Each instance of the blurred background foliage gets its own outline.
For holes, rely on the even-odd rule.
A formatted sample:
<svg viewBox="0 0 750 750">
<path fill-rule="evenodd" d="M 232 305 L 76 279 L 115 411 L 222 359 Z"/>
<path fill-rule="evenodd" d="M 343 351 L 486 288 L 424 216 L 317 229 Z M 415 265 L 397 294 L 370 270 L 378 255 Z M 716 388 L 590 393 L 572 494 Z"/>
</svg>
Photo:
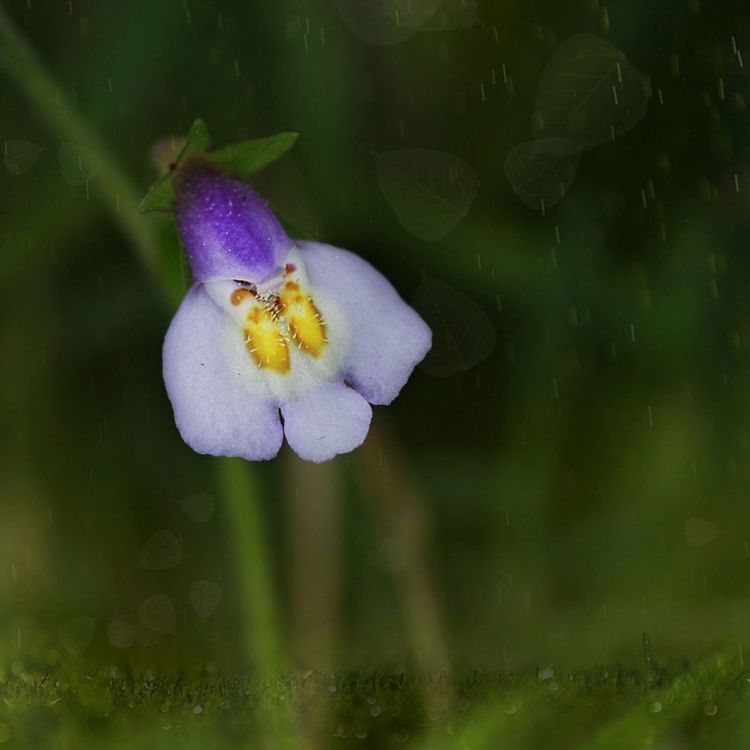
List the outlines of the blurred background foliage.
<svg viewBox="0 0 750 750">
<path fill-rule="evenodd" d="M 301 133 L 293 152 L 254 181 L 275 209 L 315 238 L 359 252 L 390 277 L 403 296 L 456 328 L 441 348 L 467 335 L 469 351 L 418 370 L 393 407 L 375 410 L 375 431 L 363 450 L 322 467 L 303 466 L 288 452 L 256 471 L 281 617 L 295 667 L 339 670 L 451 665 L 456 672 L 579 668 L 618 661 L 643 665 L 642 632 L 659 658 L 698 660 L 715 649 L 741 650 L 750 611 L 750 411 L 749 190 L 750 11 L 740 0 L 479 1 L 412 2 L 414 17 L 396 26 L 357 0 L 278 0 L 272 3 L 189 0 L 148 3 L 6 1 L 4 7 L 59 83 L 60 90 L 107 142 L 143 195 L 156 174 L 148 155 L 160 139 L 185 135 L 196 116 L 205 117 L 217 145 L 288 130 Z M 99 200 L 97 154 L 61 139 L 19 89 L 4 78 L 0 90 L 0 138 L 3 142 L 0 300 L 2 495 L 0 506 L 0 670 L 44 672 L 69 659 L 118 666 L 236 671 L 244 626 L 227 516 L 211 458 L 195 455 L 179 440 L 161 378 L 161 343 L 171 312 Z M 616 140 L 572 148 L 574 170 L 563 199 L 544 207 L 519 199 L 506 175 L 506 158 L 514 147 L 546 134 L 535 125 L 540 82 L 561 42 L 582 34 L 596 34 L 643 79 L 626 102 L 638 116 Z M 166 218 L 141 218 L 165 240 L 161 251 L 183 287 L 190 277 Z M 417 170 L 432 187 L 443 179 L 449 198 L 442 213 L 408 182 Z"/>
</svg>

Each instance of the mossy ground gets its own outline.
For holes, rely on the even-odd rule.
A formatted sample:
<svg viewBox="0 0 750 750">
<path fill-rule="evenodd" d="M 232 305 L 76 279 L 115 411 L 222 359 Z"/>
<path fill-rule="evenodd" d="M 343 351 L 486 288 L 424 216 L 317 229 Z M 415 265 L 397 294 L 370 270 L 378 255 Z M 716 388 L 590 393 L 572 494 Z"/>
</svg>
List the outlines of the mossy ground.
<svg viewBox="0 0 750 750">
<path fill-rule="evenodd" d="M 374 672 L 327 675 L 307 670 L 259 684 L 251 679 L 198 673 L 189 675 L 124 672 L 114 667 L 89 672 L 57 670 L 46 675 L 11 669 L 0 686 L 0 741 L 9 748 L 225 748 L 284 747 L 307 748 L 387 748 L 410 747 L 441 750 L 453 748 L 635 748 L 746 747 L 750 736 L 750 675 L 738 659 L 716 655 L 694 666 L 686 660 L 679 664 L 648 669 L 614 665 L 561 673 L 545 668 L 518 675 L 474 672 L 452 677 L 442 674 L 427 677 L 411 671 Z"/>
</svg>

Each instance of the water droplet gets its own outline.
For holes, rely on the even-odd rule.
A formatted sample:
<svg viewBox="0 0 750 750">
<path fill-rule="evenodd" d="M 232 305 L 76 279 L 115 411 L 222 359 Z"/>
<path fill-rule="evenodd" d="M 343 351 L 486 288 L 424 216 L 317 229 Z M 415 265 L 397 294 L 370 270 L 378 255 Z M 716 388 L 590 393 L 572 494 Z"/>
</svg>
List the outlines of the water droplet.
<svg viewBox="0 0 750 750">
<path fill-rule="evenodd" d="M 707 702 L 704 707 L 704 713 L 708 716 L 713 716 L 717 714 L 718 710 L 718 706 L 712 702 Z"/>
</svg>

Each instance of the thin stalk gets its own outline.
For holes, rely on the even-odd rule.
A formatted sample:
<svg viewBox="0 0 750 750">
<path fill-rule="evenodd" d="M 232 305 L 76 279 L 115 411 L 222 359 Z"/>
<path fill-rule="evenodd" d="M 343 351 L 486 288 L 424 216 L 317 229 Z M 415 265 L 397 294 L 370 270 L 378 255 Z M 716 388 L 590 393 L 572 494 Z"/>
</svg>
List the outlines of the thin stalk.
<svg viewBox="0 0 750 750">
<path fill-rule="evenodd" d="M 247 652 L 255 664 L 260 678 L 265 680 L 280 676 L 283 670 L 282 647 L 279 635 L 279 624 L 270 572 L 269 556 L 262 515 L 261 499 L 251 466 L 241 459 L 220 459 L 218 468 L 222 491 L 228 515 L 229 531 L 236 561 L 244 627 L 244 639 Z"/>
<path fill-rule="evenodd" d="M 174 302 L 174 291 L 160 271 L 158 251 L 153 235 L 145 219 L 137 211 L 139 195 L 106 144 L 71 105 L 59 86 L 49 74 L 31 46 L 13 23 L 2 6 L 0 6 L 0 68 L 17 86 L 42 115 L 52 130 L 63 140 L 84 146 L 95 153 L 99 161 L 100 169 L 96 177 L 97 192 L 114 220 L 129 238 L 141 264 L 169 302 Z"/>
<path fill-rule="evenodd" d="M 49 126 L 60 138 L 84 145 L 95 152 L 100 161 L 100 170 L 97 176 L 98 192 L 113 218 L 131 241 L 137 258 L 169 304 L 175 305 L 175 291 L 166 278 L 160 265 L 157 244 L 151 227 L 137 211 L 139 194 L 105 143 L 69 103 L 34 51 L 0 5 L 0 70 L 9 76 L 45 118 Z M 255 662 L 262 677 L 269 678 L 279 675 L 284 664 L 278 630 L 278 622 L 259 494 L 255 481 L 253 468 L 245 462 L 229 459 L 217 461 L 218 479 L 223 488 L 230 520 L 231 541 L 235 551 L 244 621 L 244 645 L 249 659 Z"/>
</svg>

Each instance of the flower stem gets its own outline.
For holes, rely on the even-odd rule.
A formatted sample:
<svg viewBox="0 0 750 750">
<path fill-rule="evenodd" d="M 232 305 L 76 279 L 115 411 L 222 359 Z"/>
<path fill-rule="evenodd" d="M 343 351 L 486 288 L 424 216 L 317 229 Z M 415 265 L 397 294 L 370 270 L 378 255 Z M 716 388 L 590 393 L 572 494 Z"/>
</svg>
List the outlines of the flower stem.
<svg viewBox="0 0 750 750">
<path fill-rule="evenodd" d="M 282 648 L 279 636 L 278 617 L 274 601 L 273 584 L 269 573 L 271 569 L 262 519 L 262 511 L 258 490 L 251 467 L 242 459 L 221 459 L 219 463 L 219 476 L 228 514 L 229 529 L 235 554 L 241 605 L 243 609 L 244 636 L 247 653 L 254 661 L 260 677 L 265 680 L 279 676 L 283 669 Z"/>
<path fill-rule="evenodd" d="M 0 6 L 0 68 L 20 89 L 46 120 L 49 126 L 60 138 L 88 148 L 98 157 L 100 169 L 96 178 L 98 193 L 115 221 L 129 238 L 141 263 L 169 302 L 174 302 L 175 292 L 161 271 L 158 250 L 152 232 L 145 219 L 137 210 L 139 195 L 105 143 L 70 104 L 59 86 L 49 74 L 31 46 L 13 23 L 2 6 Z"/>
<path fill-rule="evenodd" d="M 131 241 L 139 261 L 156 284 L 163 298 L 173 306 L 179 301 L 161 263 L 152 226 L 137 211 L 139 193 L 105 143 L 70 104 L 26 40 L 0 5 L 0 71 L 8 75 L 44 117 L 52 130 L 63 140 L 69 140 L 91 149 L 100 161 L 100 170 L 96 178 L 100 194 L 113 218 Z M 238 460 L 221 460 L 216 463 L 218 478 L 224 492 L 230 519 L 231 542 L 235 549 L 245 633 L 244 644 L 248 656 L 257 663 L 259 672 L 264 679 L 278 676 L 283 664 L 275 602 L 263 524 L 263 515 L 253 469 L 249 464 Z"/>
</svg>

